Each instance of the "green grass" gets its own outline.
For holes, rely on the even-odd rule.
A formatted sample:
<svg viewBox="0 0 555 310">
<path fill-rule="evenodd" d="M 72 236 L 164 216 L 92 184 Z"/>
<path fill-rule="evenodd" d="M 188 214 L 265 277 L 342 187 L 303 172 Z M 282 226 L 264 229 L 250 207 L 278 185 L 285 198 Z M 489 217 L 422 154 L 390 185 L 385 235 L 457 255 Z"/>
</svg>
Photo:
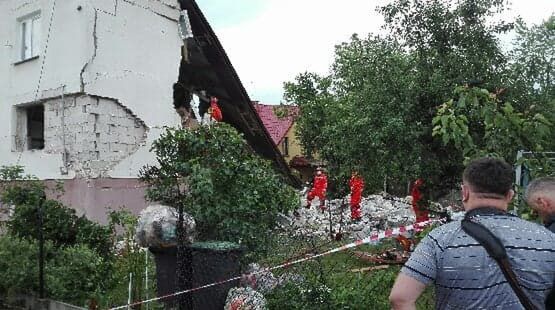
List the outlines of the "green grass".
<svg viewBox="0 0 555 310">
<path fill-rule="evenodd" d="M 354 272 L 350 270 L 373 266 L 372 264 L 361 260 L 353 256 L 351 251 L 347 250 L 305 262 L 281 270 L 277 270 L 273 273 L 277 276 L 283 273 L 294 273 L 301 274 L 305 278 L 304 282 L 291 284 L 277 289 L 267 296 L 269 309 L 390 309 L 388 298 L 392 286 L 401 266 L 391 266 L 385 269 L 363 272 Z M 283 239 L 276 243 L 280 245 L 263 261 L 263 265 L 270 266 L 281 263 L 290 257 L 302 256 L 306 250 L 314 247 L 314 243 L 296 239 Z M 419 299 L 417 309 L 429 309 L 434 307 L 434 299 L 433 288 L 429 287 Z M 354 249 L 374 253 L 397 246 L 394 240 L 387 240 L 379 245 L 364 245 Z M 320 241 L 319 244 L 325 244 L 319 252 L 339 246 L 345 243 Z"/>
</svg>

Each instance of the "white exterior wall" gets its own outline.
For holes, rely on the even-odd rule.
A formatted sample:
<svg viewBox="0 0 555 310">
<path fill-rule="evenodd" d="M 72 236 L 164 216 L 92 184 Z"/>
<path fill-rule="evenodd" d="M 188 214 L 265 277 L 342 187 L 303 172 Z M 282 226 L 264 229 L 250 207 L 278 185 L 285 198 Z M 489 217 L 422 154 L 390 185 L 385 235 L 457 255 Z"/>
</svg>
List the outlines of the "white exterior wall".
<svg viewBox="0 0 555 310">
<path fill-rule="evenodd" d="M 135 178 L 142 165 L 153 163 L 154 157 L 149 151 L 151 142 L 159 136 L 163 126 L 178 126 L 181 122 L 172 105 L 172 85 L 178 78 L 181 40 L 178 34 L 177 21 L 179 13 L 177 1 L 129 0 L 56 0 L 48 49 L 45 48 L 51 12 L 54 0 L 0 0 L 0 165 L 24 165 L 27 172 L 35 175 L 42 179 L 67 179 L 81 176 L 92 177 Z M 65 122 L 67 126 L 79 125 L 81 138 L 75 138 L 80 145 L 67 145 L 66 149 L 72 152 L 78 148 L 80 153 L 93 154 L 95 146 L 105 153 L 102 143 L 120 138 L 124 146 L 113 145 L 109 148 L 118 148 L 118 156 L 99 158 L 99 162 L 113 160 L 109 165 L 100 164 L 102 170 L 83 174 L 78 168 L 84 165 L 71 165 L 68 174 L 62 174 L 64 163 L 60 141 L 60 119 L 56 119 L 56 114 L 81 121 Z M 45 105 L 45 111 L 56 111 L 45 116 L 45 149 L 18 152 L 14 145 L 17 123 L 16 106 L 34 102 L 42 63 L 45 58 L 44 67 L 38 97 Z M 39 58 L 18 64 L 20 50 L 18 18 L 37 11 L 41 12 L 41 52 Z M 108 131 L 91 130 L 95 113 L 100 120 L 112 120 L 112 124 L 141 124 L 142 127 L 127 125 L 118 126 L 118 136 L 110 136 Z M 88 95 L 93 102 L 101 97 L 100 103 L 95 111 L 86 110 Z M 66 108 L 60 108 L 59 99 L 63 88 Z M 65 127 L 69 133 L 75 133 L 74 127 Z M 81 102 L 75 98 L 84 98 L 81 107 L 74 105 Z M 89 170 L 97 166 L 93 164 L 87 164 Z M 71 137 L 67 136 L 66 143 L 71 143 Z M 87 159 L 76 155 L 72 158 Z M 98 132 L 98 140 L 93 139 Z"/>
</svg>

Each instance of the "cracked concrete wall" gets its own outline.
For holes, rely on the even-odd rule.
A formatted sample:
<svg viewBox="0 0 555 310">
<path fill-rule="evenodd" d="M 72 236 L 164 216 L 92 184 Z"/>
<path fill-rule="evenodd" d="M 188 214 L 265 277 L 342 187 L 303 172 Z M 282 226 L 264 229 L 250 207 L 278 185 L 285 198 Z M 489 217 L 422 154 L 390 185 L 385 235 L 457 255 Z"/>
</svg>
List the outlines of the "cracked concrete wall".
<svg viewBox="0 0 555 310">
<path fill-rule="evenodd" d="M 136 178 L 139 170 L 144 164 L 155 164 L 154 155 L 149 152 L 150 145 L 159 135 L 165 126 L 179 126 L 180 120 L 172 105 L 172 85 L 177 78 L 179 68 L 181 40 L 178 34 L 177 21 L 179 14 L 177 0 L 71 0 L 57 1 L 47 52 L 45 46 L 53 0 L 1 0 L 0 5 L 0 37 L 7 42 L 0 47 L 0 116 L 0 164 L 19 164 L 25 166 L 27 172 L 37 175 L 40 179 L 67 179 L 82 177 Z M 60 123 L 59 117 L 52 116 L 61 108 L 49 109 L 57 106 L 62 91 L 66 98 L 74 98 L 77 106 L 65 109 L 66 120 L 75 115 L 70 127 L 80 129 L 79 137 L 75 137 L 75 143 L 68 152 L 70 164 L 69 174 L 62 174 L 64 167 L 64 153 L 58 133 L 62 125 L 54 125 L 45 129 L 45 150 L 15 152 L 12 146 L 17 127 L 16 107 L 39 99 L 46 104 L 46 126 Z M 142 122 L 142 130 L 126 136 L 118 134 L 110 138 L 119 142 L 97 142 L 94 131 L 88 131 L 93 120 L 93 113 L 83 113 L 84 102 L 96 97 L 113 99 L 101 99 L 100 119 L 116 105 L 118 111 L 125 111 Z M 19 51 L 18 18 L 38 11 L 41 13 L 42 52 L 38 58 L 24 63 L 16 64 Z M 92 150 L 95 140 L 101 153 L 97 160 Z M 119 121 L 126 123 L 128 115 Z M 136 143 L 139 135 L 142 142 Z M 66 142 L 72 138 L 66 136 Z"/>
<path fill-rule="evenodd" d="M 179 126 L 180 120 L 172 105 L 172 86 L 178 76 L 180 59 L 180 49 L 182 42 L 178 33 L 177 21 L 179 16 L 177 1 L 173 1 L 174 7 L 160 1 L 136 0 L 124 0 L 112 1 L 105 0 L 93 3 L 95 7 L 104 2 L 103 8 L 109 9 L 113 3 L 117 5 L 110 15 L 96 8 L 96 29 L 90 33 L 95 33 L 91 40 L 96 40 L 96 48 L 83 74 L 83 86 L 86 93 L 118 99 L 121 104 L 129 109 L 149 127 L 145 146 L 141 147 L 133 154 L 122 161 L 110 171 L 109 176 L 119 178 L 135 177 L 143 165 L 155 163 L 155 156 L 149 151 L 151 143 L 160 135 L 164 126 Z"/>
</svg>

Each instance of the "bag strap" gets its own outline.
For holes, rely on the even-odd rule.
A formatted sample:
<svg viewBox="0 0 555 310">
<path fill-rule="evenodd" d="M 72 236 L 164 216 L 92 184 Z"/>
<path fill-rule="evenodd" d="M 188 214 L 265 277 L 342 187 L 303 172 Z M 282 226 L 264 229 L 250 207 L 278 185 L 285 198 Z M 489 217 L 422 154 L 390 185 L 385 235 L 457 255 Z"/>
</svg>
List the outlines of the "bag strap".
<svg viewBox="0 0 555 310">
<path fill-rule="evenodd" d="M 496 261 L 504 275 L 523 307 L 527 310 L 537 310 L 528 297 L 522 289 L 515 274 L 510 265 L 506 251 L 504 246 L 500 239 L 496 236 L 488 229 L 483 225 L 475 221 L 472 221 L 469 217 L 465 216 L 461 223 L 462 229 L 469 235 L 481 244 L 492 258 Z"/>
</svg>

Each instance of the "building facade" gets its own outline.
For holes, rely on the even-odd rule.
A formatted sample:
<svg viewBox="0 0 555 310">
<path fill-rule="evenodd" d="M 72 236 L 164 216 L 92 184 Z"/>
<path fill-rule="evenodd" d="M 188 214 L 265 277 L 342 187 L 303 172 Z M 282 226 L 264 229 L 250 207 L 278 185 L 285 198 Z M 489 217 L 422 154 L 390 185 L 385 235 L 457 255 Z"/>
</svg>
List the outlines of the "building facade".
<svg viewBox="0 0 555 310">
<path fill-rule="evenodd" d="M 312 181 L 313 175 L 316 167 L 324 164 L 316 160 L 310 160 L 306 158 L 296 131 L 296 119 L 299 113 L 299 106 L 289 105 L 278 105 L 262 104 L 258 102 L 254 102 L 257 112 L 284 160 L 288 163 L 289 167 L 294 171 L 302 182 L 308 182 Z"/>
<path fill-rule="evenodd" d="M 180 10 L 177 0 L 0 0 L 0 165 L 23 165 L 26 172 L 44 180 L 64 180 L 66 190 L 61 200 L 91 218 L 104 222 L 107 208 L 125 207 L 137 211 L 145 207 L 143 186 L 136 178 L 143 165 L 155 164 L 154 155 L 149 152 L 151 143 L 159 136 L 165 126 L 179 126 L 180 118 L 172 106 L 172 86 L 178 77 L 183 42 L 179 34 L 178 25 Z"/>
</svg>

